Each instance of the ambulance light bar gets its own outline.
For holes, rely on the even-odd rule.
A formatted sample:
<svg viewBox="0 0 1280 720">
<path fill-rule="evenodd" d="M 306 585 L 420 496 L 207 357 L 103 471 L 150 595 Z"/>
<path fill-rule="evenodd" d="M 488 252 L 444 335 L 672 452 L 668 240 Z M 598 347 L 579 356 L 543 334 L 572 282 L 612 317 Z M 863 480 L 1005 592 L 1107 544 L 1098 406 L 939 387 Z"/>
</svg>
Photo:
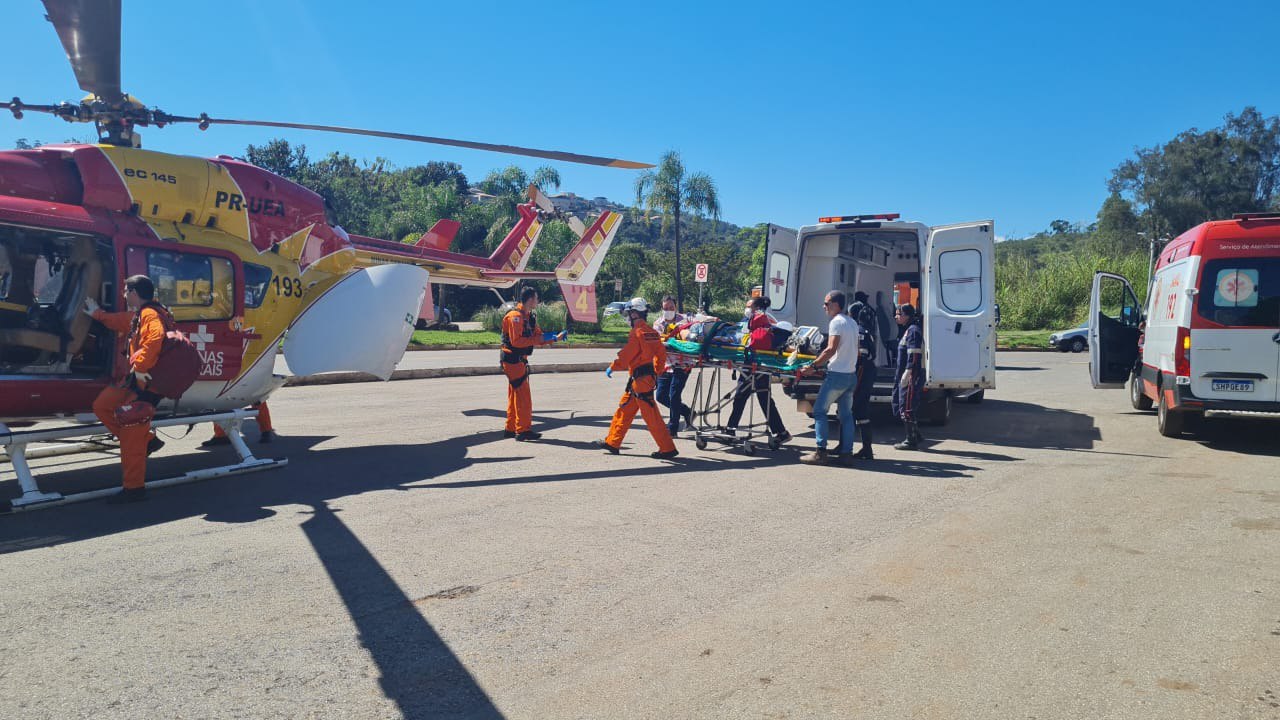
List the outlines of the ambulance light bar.
<svg viewBox="0 0 1280 720">
<path fill-rule="evenodd" d="M 1265 213 L 1237 213 L 1233 214 L 1233 219 L 1242 221 L 1261 220 L 1280 220 L 1280 213 L 1276 212 L 1267 212 Z"/>
<path fill-rule="evenodd" d="M 869 220 L 884 220 L 889 221 L 896 220 L 901 217 L 899 213 L 883 213 L 881 214 L 873 214 L 846 216 L 831 216 L 818 218 L 820 223 L 859 222 Z"/>
</svg>

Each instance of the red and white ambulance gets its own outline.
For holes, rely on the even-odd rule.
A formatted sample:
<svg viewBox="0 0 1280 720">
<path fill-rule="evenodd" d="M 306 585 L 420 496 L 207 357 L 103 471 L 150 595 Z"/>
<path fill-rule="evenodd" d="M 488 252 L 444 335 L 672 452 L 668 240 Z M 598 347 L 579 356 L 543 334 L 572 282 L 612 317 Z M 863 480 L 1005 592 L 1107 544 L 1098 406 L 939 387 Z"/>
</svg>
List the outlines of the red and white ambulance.
<svg viewBox="0 0 1280 720">
<path fill-rule="evenodd" d="M 1202 223 L 1177 237 L 1164 248 L 1156 264 L 1145 315 L 1145 337 L 1140 345 L 1142 315 L 1135 292 L 1124 277 L 1104 272 L 1095 273 L 1091 301 L 1089 332 L 1091 381 L 1096 388 L 1129 386 L 1133 408 L 1147 411 L 1156 405 L 1160 433 L 1175 438 L 1204 418 L 1219 416 L 1280 417 L 1280 213 L 1236 214 L 1232 220 Z"/>
</svg>

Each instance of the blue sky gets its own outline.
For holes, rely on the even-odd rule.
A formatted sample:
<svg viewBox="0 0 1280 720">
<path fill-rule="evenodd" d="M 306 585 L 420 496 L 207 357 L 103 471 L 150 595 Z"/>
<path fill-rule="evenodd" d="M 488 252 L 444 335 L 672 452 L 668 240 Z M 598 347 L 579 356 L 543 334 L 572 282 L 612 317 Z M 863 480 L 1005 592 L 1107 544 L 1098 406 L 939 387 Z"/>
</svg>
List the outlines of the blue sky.
<svg viewBox="0 0 1280 720">
<path fill-rule="evenodd" d="M 1138 147 L 1164 142 L 1183 129 L 1220 125 L 1223 115 L 1253 104 L 1266 116 L 1280 114 L 1279 2 L 1246 0 L 1225 6 L 1185 2 L 1039 3 L 825 2 L 789 3 L 452 3 L 223 0 L 217 3 L 124 0 L 124 88 L 146 103 L 173 113 L 345 125 L 655 161 L 667 149 L 680 151 L 688 168 L 708 172 L 718 184 L 725 219 L 741 225 L 769 221 L 795 227 L 827 214 L 894 211 L 931 224 L 995 218 L 998 235 L 1025 237 L 1055 220 L 1093 221 L 1111 169 Z M 280 136 L 306 145 L 314 157 L 337 149 L 360 158 L 385 157 L 402 167 L 435 159 L 459 162 L 472 180 L 512 162 L 532 171 L 538 160 L 387 140 L 268 129 L 177 127 L 143 132 L 145 148 L 197 155 L 242 154 L 244 146 Z M 62 50 L 38 0 L 8 0 L 0 10 L 7 45 L 0 94 L 43 104 L 81 97 Z M 565 190 L 629 201 L 635 172 L 558 163 Z M 21 137 L 55 141 L 92 137 L 92 129 L 30 114 L 22 121 L 0 116 L 0 148 Z"/>
</svg>

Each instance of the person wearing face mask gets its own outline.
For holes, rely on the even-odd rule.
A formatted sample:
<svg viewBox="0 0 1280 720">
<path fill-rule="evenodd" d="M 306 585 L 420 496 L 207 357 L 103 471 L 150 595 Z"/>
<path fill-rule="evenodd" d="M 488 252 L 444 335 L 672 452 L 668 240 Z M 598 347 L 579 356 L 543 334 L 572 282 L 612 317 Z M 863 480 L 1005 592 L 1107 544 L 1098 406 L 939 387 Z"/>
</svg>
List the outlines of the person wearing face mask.
<svg viewBox="0 0 1280 720">
<path fill-rule="evenodd" d="M 768 425 L 772 434 L 780 444 L 790 439 L 791 435 L 786 429 L 775 405 L 768 392 L 770 375 L 744 371 L 739 373 L 728 423 L 724 429 L 727 434 L 734 434 L 751 395 L 755 394 L 762 409 L 766 413 Z M 770 330 L 774 320 L 765 311 L 772 305 L 768 297 L 751 297 L 745 309 L 748 336 L 745 345 L 748 350 L 773 350 Z"/>
<path fill-rule="evenodd" d="M 673 458 L 679 454 L 658 409 L 654 396 L 657 372 L 666 367 L 666 349 L 658 334 L 647 322 L 649 305 L 643 298 L 633 298 L 622 311 L 631 325 L 627 344 L 619 351 L 617 359 L 606 370 L 606 376 L 610 378 L 615 370 L 626 370 L 629 374 L 627 384 L 611 423 L 608 434 L 603 441 L 596 441 L 596 446 L 611 454 L 619 454 L 622 442 L 637 412 L 641 413 L 648 429 L 657 443 L 658 451 L 650 454 L 652 458 L 663 459 Z"/>
<path fill-rule="evenodd" d="M 679 430 L 680 420 L 684 419 L 686 426 L 693 426 L 692 409 L 682 402 L 682 393 L 689 375 L 689 370 L 667 365 L 666 370 L 657 379 L 656 401 L 669 408 L 669 421 L 667 426 L 670 434 L 674 437 Z M 653 326 L 663 342 L 675 335 L 679 326 L 686 321 L 687 317 L 677 312 L 675 297 L 668 295 L 663 298 L 661 311 Z"/>
</svg>

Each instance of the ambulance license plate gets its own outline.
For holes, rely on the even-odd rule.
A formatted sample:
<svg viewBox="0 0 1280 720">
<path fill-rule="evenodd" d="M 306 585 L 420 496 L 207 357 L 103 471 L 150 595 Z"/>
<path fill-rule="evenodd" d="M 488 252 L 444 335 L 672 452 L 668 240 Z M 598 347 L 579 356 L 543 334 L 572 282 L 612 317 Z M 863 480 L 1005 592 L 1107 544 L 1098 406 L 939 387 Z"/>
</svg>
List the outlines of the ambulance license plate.
<svg viewBox="0 0 1280 720">
<path fill-rule="evenodd" d="M 1251 380 L 1212 380 L 1212 390 L 1216 392 L 1254 392 L 1254 382 Z"/>
</svg>

